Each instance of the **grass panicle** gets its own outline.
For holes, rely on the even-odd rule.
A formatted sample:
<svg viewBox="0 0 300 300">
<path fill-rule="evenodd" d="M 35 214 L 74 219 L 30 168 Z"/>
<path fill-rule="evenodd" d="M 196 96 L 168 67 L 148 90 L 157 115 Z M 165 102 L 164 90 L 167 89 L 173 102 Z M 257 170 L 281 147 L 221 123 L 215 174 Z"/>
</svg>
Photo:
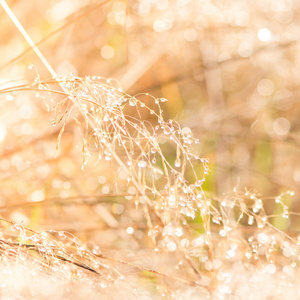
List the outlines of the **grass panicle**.
<svg viewBox="0 0 300 300">
<path fill-rule="evenodd" d="M 0 297 L 4 299 L 137 299 L 299 299 L 299 283 L 300 237 L 297 233 L 297 193 L 299 174 L 297 162 L 298 140 L 295 132 L 299 57 L 291 49 L 297 45 L 292 17 L 297 11 L 287 1 L 274 4 L 233 5 L 228 1 L 215 3 L 202 1 L 115 1 L 92 2 L 55 1 L 46 9 L 45 4 L 32 0 L 31 4 L 40 13 L 31 17 L 37 25 L 26 19 L 30 14 L 20 3 L 1 1 L 3 26 L 9 51 L 3 49 L 5 60 L 0 69 L 4 79 L 0 81 L 0 190 Z M 264 15 L 272 9 L 276 21 L 269 20 L 269 27 L 256 28 L 262 21 L 254 12 Z M 256 184 L 266 192 L 271 190 L 275 197 L 255 191 Z M 30 47 L 17 45 L 21 36 Z M 281 37 L 274 34 L 271 28 L 282 29 Z M 266 55 L 283 63 L 275 66 Z M 42 19 L 35 19 L 44 10 Z M 291 70 L 289 78 L 281 79 Z M 18 14 L 24 9 L 24 18 Z"/>
</svg>

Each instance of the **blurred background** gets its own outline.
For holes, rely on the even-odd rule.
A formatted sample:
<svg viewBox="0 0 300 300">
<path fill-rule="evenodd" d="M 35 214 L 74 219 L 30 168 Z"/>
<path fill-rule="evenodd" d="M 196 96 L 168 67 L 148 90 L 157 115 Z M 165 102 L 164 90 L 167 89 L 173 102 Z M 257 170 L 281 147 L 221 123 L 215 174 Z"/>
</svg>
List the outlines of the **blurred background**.
<svg viewBox="0 0 300 300">
<path fill-rule="evenodd" d="M 159 0 L 95 1 L 89 0 L 21 1 L 15 0 L 6 2 L 58 75 L 99 76 L 110 79 L 131 95 L 145 93 L 168 99 L 163 105 L 165 119 L 176 119 L 184 127 L 189 127 L 200 143 L 194 150 L 195 154 L 210 159 L 209 172 L 203 187 L 206 192 L 226 198 L 235 188 L 240 191 L 248 190 L 261 194 L 268 214 L 278 213 L 273 208 L 274 202 L 268 203 L 269 196 L 276 196 L 287 190 L 295 191 L 294 199 L 286 195 L 284 202 L 293 211 L 299 211 L 300 172 L 299 147 L 300 114 L 299 97 L 300 71 L 300 2 L 296 0 L 269 0 L 257 1 Z M 118 170 L 111 171 L 109 164 L 95 168 L 94 160 L 82 170 L 81 137 L 75 123 L 66 128 L 58 152 L 56 148 L 59 129 L 52 126 L 53 115 L 47 112 L 55 100 L 55 96 L 35 94 L 22 89 L 36 78 L 50 78 L 50 75 L 4 11 L 0 7 L 0 52 L 1 56 L 0 79 L 1 100 L 0 105 L 0 200 L 2 215 L 17 222 L 21 221 L 33 227 L 72 231 L 83 239 L 104 229 L 98 236 L 104 246 L 113 243 L 121 248 L 124 241 L 111 234 L 119 224 L 119 218 L 123 218 L 124 231 L 119 231 L 119 236 L 131 234 L 134 241 L 143 239 L 142 231 L 134 230 L 134 222 L 143 222 L 136 212 L 134 203 L 124 205 L 122 195 L 132 198 L 136 191 L 121 190 L 116 194 L 114 179 Z M 294 218 L 279 225 L 284 229 L 298 230 L 300 225 Z M 4 93 L 4 89 L 18 84 L 22 92 Z M 146 105 L 151 106 L 151 99 L 145 97 Z M 108 204 L 102 203 L 109 197 L 114 200 Z M 124 208 L 131 213 L 123 214 Z"/>
</svg>

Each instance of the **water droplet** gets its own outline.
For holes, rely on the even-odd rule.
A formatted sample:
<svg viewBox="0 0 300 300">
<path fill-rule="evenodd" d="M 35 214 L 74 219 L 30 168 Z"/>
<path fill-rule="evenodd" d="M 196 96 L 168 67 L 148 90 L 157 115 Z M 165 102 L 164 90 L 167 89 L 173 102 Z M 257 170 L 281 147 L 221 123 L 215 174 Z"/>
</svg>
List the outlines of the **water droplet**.
<svg viewBox="0 0 300 300">
<path fill-rule="evenodd" d="M 282 215 L 283 218 L 288 219 L 289 217 L 288 212 L 284 212 Z"/>
<path fill-rule="evenodd" d="M 168 251 L 172 252 L 176 251 L 177 247 L 176 243 L 172 241 L 167 243 L 167 247 Z"/>
<path fill-rule="evenodd" d="M 15 224 L 11 226 L 11 230 L 14 231 L 18 230 L 17 225 Z"/>
<path fill-rule="evenodd" d="M 218 215 L 214 215 L 212 221 L 214 222 L 212 223 L 219 224 L 220 224 L 220 217 Z"/>
<path fill-rule="evenodd" d="M 163 132 L 165 135 L 169 135 L 171 133 L 171 129 L 167 126 L 165 126 Z"/>
<path fill-rule="evenodd" d="M 258 242 L 262 244 L 266 244 L 269 243 L 270 239 L 270 238 L 267 234 L 263 233 L 259 233 L 261 234 L 258 234 L 257 238 Z"/>
<path fill-rule="evenodd" d="M 134 233 L 134 228 L 132 227 L 127 227 L 126 231 L 128 235 L 129 233 L 130 235 Z"/>
<path fill-rule="evenodd" d="M 199 187 L 203 184 L 204 180 L 205 179 L 200 179 L 202 180 L 198 180 L 195 182 L 195 186 L 198 187 Z"/>
<path fill-rule="evenodd" d="M 175 161 L 175 167 L 180 167 L 181 165 L 181 161 L 178 157 Z"/>
<path fill-rule="evenodd" d="M 6 100 L 10 101 L 14 100 L 14 96 L 10 95 L 12 94 L 7 94 L 6 96 Z"/>
<path fill-rule="evenodd" d="M 163 230 L 162 234 L 164 235 L 162 236 L 174 236 L 176 232 L 176 228 L 173 226 L 169 224 L 170 225 L 166 225 Z"/>
<path fill-rule="evenodd" d="M 182 227 L 177 227 L 176 230 L 176 234 L 175 232 L 176 236 L 180 237 L 181 235 L 182 237 L 183 231 Z"/>
<path fill-rule="evenodd" d="M 99 247 L 96 246 L 92 251 L 92 253 L 96 255 L 100 255 L 101 253 L 101 249 L 100 251 Z"/>
<path fill-rule="evenodd" d="M 139 161 L 137 165 L 139 165 L 137 166 L 143 168 L 146 167 L 147 163 L 145 161 L 141 160 L 142 161 Z"/>
<path fill-rule="evenodd" d="M 132 106 L 136 106 L 136 100 L 132 98 L 129 100 L 129 105 Z"/>
<path fill-rule="evenodd" d="M 265 271 L 269 274 L 274 274 L 276 271 L 276 266 L 273 264 L 269 264 L 265 267 Z"/>
</svg>

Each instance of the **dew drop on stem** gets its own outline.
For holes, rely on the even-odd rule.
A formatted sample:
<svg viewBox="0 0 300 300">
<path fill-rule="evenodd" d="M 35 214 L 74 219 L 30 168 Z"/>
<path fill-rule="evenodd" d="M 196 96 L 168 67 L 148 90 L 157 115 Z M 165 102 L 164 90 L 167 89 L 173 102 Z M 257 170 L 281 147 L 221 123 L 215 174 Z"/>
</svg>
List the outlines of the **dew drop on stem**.
<svg viewBox="0 0 300 300">
<path fill-rule="evenodd" d="M 180 158 L 176 158 L 175 163 L 175 167 L 177 167 L 177 168 L 181 166 L 181 162 Z"/>
<path fill-rule="evenodd" d="M 138 162 L 138 167 L 145 168 L 147 164 L 145 161 L 142 160 Z"/>
</svg>

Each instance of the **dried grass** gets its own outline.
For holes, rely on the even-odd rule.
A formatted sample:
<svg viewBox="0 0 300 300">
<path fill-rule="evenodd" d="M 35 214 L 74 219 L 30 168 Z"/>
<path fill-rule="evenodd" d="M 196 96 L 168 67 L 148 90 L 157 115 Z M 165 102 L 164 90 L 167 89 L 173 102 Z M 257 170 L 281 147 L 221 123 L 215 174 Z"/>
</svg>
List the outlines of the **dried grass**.
<svg viewBox="0 0 300 300">
<path fill-rule="evenodd" d="M 193 137 L 192 130 L 164 117 L 163 108 L 168 100 L 142 93 L 132 96 L 124 92 L 116 80 L 95 76 L 58 76 L 4 1 L 0 2 L 52 76 L 48 79 L 30 66 L 36 77 L 4 82 L 0 89 L 0 95 L 4 102 L 3 119 L 5 130 L 11 126 L 14 136 L 2 137 L 6 146 L 1 155 L 2 182 L 0 247 L 1 283 L 0 292 L 2 299 L 50 299 L 97 299 L 101 298 L 114 299 L 159 299 L 163 298 L 190 299 L 299 299 L 298 277 L 299 238 L 294 234 L 278 229 L 294 214 L 288 208 L 294 193 L 289 190 L 275 197 L 263 197 L 254 191 L 234 189 L 232 193 L 218 195 L 205 191 L 203 186 L 209 175 L 209 160 L 197 155 L 199 140 Z M 276 208 L 271 215 L 265 207 L 265 203 Z M 10 119 L 17 110 L 20 120 Z M 209 73 L 206 78 L 216 78 L 217 73 Z M 122 78 L 134 77 L 130 72 Z"/>
</svg>

